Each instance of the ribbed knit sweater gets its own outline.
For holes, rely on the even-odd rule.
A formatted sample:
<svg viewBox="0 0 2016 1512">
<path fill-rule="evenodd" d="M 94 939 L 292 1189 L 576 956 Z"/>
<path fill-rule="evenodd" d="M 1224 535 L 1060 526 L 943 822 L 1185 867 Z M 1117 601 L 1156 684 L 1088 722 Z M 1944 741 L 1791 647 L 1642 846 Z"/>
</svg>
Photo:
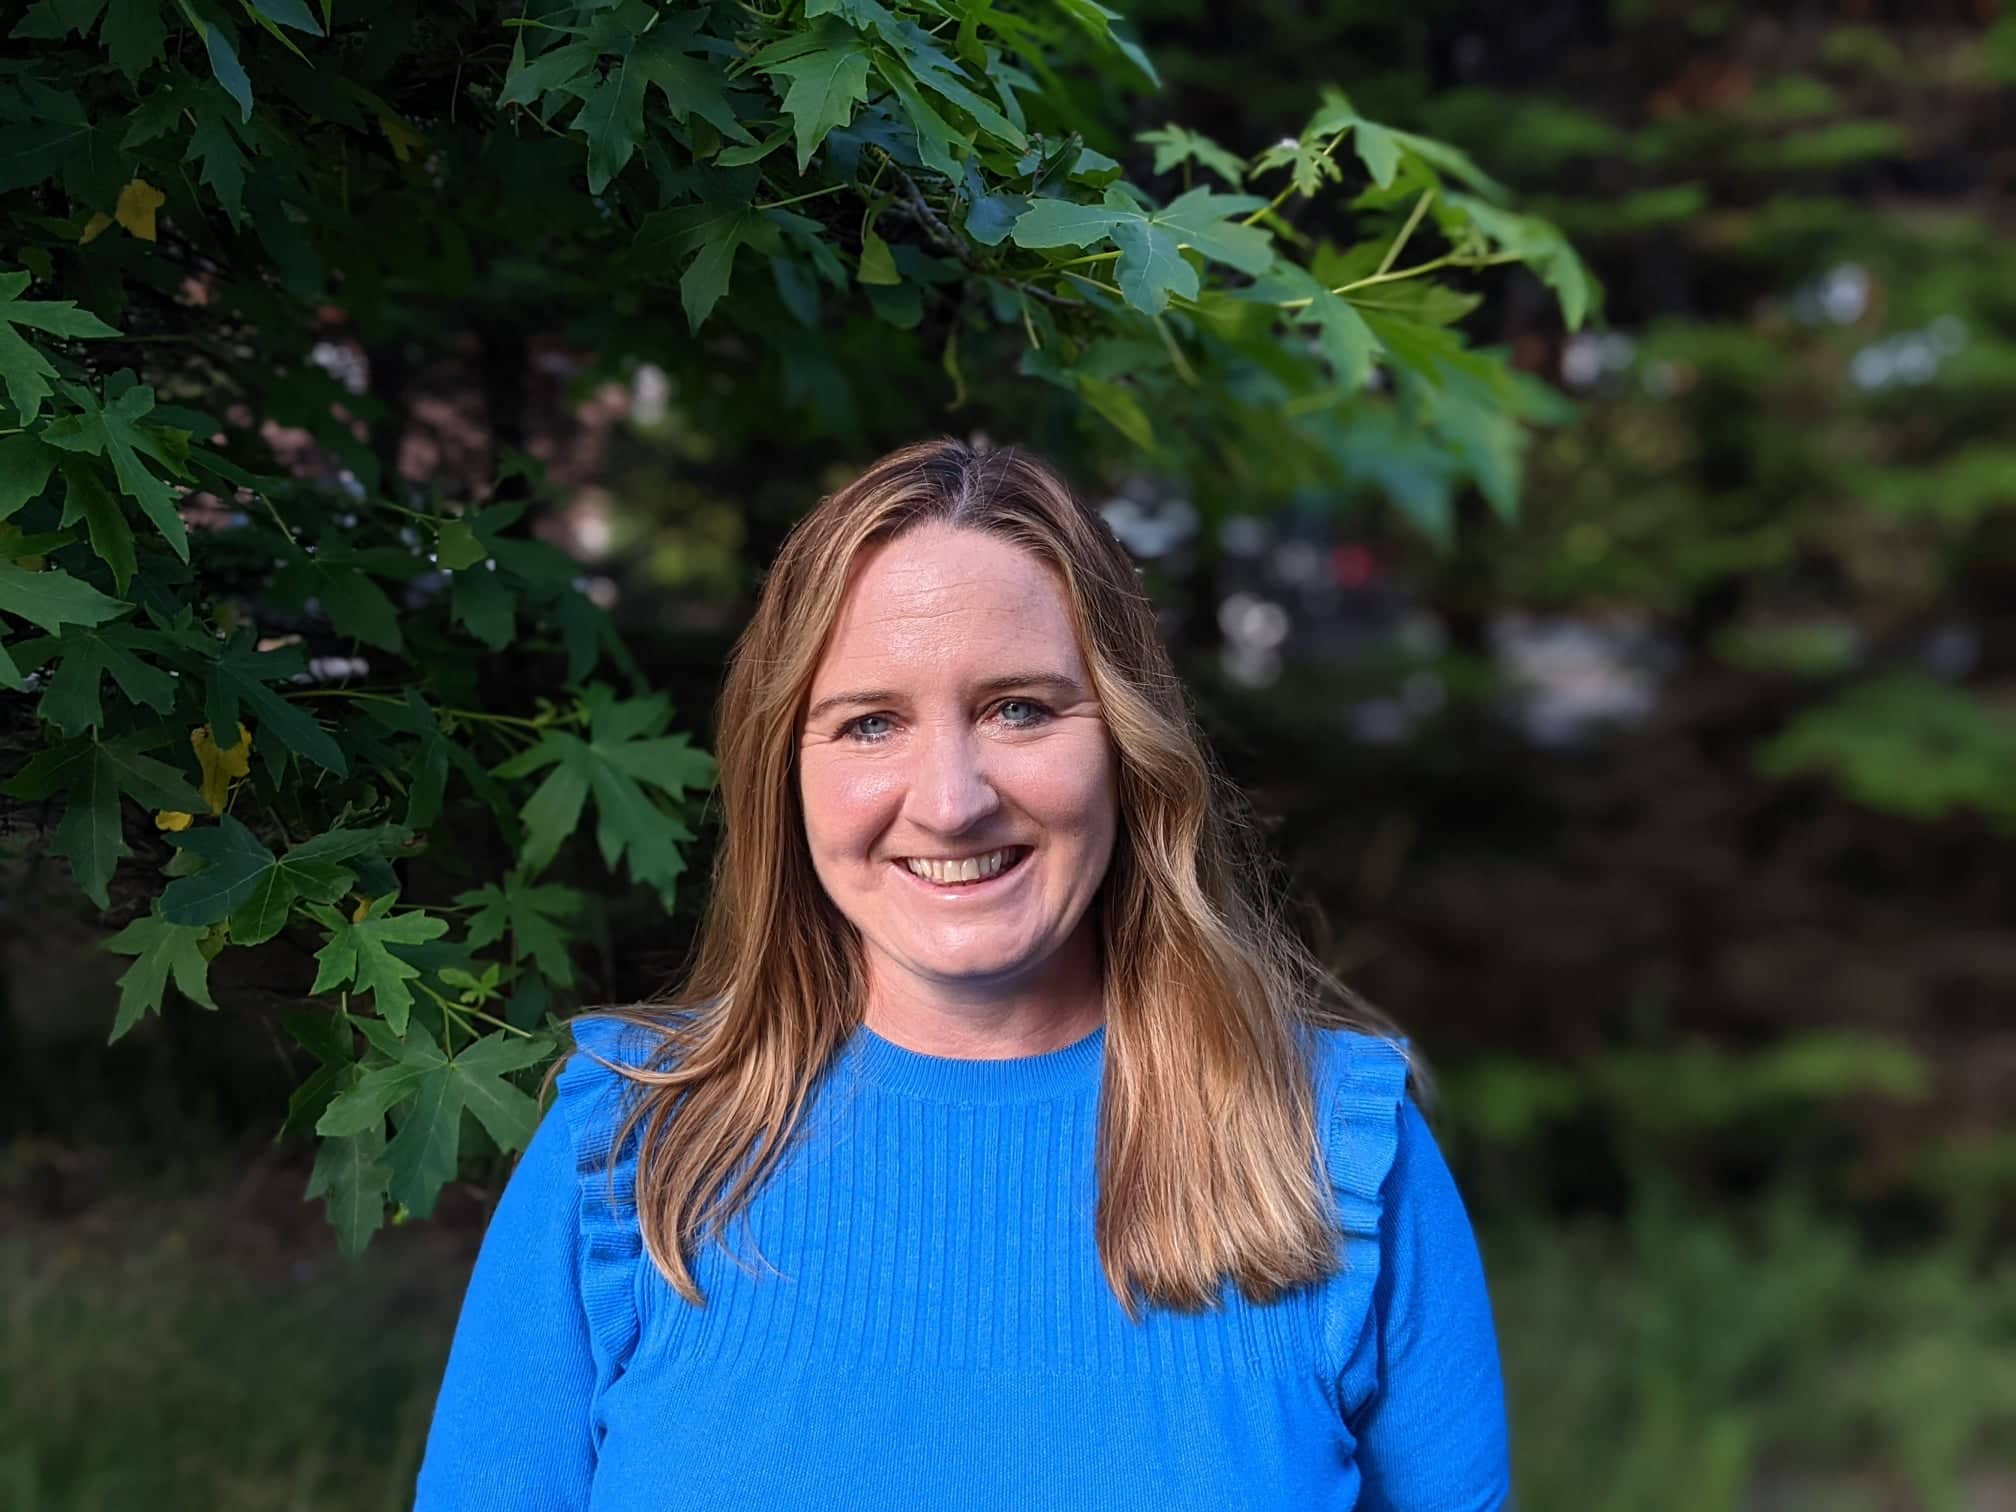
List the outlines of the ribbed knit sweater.
<svg viewBox="0 0 2016 1512">
<path fill-rule="evenodd" d="M 867 1512 L 867 1508 L 1159 1512 L 1199 1509 L 1461 1512 L 1502 1507 L 1508 1499 L 1506 1423 L 1490 1307 L 1473 1233 L 1446 1164 L 1405 1087 L 1405 1061 L 1395 1044 L 1339 1030 L 1317 1035 L 1317 1083 L 1326 1168 L 1347 1237 L 1335 1275 L 1265 1306 L 1248 1303 L 1228 1279 L 1218 1308 L 1188 1314 L 1153 1306 L 1131 1325 L 1105 1280 L 1094 1240 L 1094 1144 L 1106 1029 L 1050 1053 L 1002 1060 L 946 1059 L 905 1049 L 862 1025 L 814 1089 L 804 1132 L 729 1236 L 743 1264 L 710 1241 L 693 1259 L 704 1308 L 682 1300 L 643 1252 L 633 1199 L 636 1138 L 607 1166 L 624 1081 L 578 1051 L 560 1073 L 556 1103 L 506 1185 L 469 1281 L 418 1479 L 416 1512 L 671 1512 Z M 581 1020 L 576 1041 L 610 1059 L 642 1064 L 652 1036 L 607 1020 Z"/>
</svg>

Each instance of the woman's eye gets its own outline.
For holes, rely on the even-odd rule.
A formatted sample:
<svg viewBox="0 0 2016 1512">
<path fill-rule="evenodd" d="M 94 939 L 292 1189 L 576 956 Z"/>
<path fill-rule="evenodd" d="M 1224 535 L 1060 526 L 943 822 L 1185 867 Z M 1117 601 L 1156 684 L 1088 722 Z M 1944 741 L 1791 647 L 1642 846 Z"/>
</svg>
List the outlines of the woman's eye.
<svg viewBox="0 0 2016 1512">
<path fill-rule="evenodd" d="M 870 730 L 863 727 L 877 721 L 886 721 L 886 717 L 878 714 L 868 714 L 854 718 L 841 727 L 841 735 L 870 743 L 886 738 L 887 730 Z"/>
<path fill-rule="evenodd" d="M 1026 727 L 1040 723 L 1049 712 L 1045 706 L 1032 700 L 1022 699 L 1011 699 L 1003 702 L 998 708 L 1013 726 Z M 1017 709 L 1028 711 L 1018 717 L 1010 712 Z"/>
</svg>

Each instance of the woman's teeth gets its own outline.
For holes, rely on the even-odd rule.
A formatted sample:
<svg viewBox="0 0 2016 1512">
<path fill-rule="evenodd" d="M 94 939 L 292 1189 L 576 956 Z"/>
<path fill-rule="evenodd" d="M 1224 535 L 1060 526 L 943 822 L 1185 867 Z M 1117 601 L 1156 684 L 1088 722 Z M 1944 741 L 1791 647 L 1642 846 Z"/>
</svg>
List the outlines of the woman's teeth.
<svg viewBox="0 0 2016 1512">
<path fill-rule="evenodd" d="M 1016 857 L 1015 848 L 1003 848 L 978 857 L 944 861 L 915 858 L 906 858 L 903 864 L 915 875 L 937 883 L 952 883 L 982 880 L 998 874 Z"/>
</svg>

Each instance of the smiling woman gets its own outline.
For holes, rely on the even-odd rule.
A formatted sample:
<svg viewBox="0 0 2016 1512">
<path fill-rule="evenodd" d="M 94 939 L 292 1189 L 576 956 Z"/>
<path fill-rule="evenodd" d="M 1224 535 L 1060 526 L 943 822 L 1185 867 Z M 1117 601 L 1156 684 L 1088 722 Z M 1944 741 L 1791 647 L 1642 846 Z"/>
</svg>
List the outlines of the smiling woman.
<svg viewBox="0 0 2016 1512">
<path fill-rule="evenodd" d="M 1254 828 L 1206 753 L 1127 555 L 1104 523 L 1033 457 L 940 441 L 894 452 L 816 507 L 786 541 L 732 659 L 717 721 L 725 831 L 694 969 L 665 1000 L 581 1017 L 555 1105 L 507 1187 L 472 1276 L 419 1480 L 420 1512 L 462 1507 L 729 1508 L 1496 1508 L 1507 1496 L 1505 1424 L 1489 1301 L 1462 1200 L 1408 1090 L 1409 1055 L 1277 920 Z M 732 1219 L 743 1220 L 760 1265 L 731 1248 Z"/>
</svg>

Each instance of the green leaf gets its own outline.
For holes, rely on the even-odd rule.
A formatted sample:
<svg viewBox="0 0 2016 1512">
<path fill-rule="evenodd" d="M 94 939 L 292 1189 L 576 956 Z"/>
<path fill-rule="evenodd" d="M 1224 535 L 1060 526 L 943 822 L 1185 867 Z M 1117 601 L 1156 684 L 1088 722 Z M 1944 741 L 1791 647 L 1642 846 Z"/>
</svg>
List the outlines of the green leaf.
<svg viewBox="0 0 2016 1512">
<path fill-rule="evenodd" d="M 691 329 L 696 331 L 728 289 L 737 252 L 746 244 L 774 254 L 782 245 L 778 226 L 763 213 L 753 209 L 751 202 L 761 172 L 756 168 L 711 173 L 705 181 L 703 203 L 660 210 L 646 217 L 639 229 L 634 250 L 648 265 L 673 264 L 691 256 L 681 279 L 682 302 Z"/>
<path fill-rule="evenodd" d="M 425 1079 L 447 1065 L 446 1058 L 432 1041 L 423 1037 L 409 1043 L 403 1041 L 391 1046 L 396 1058 L 388 1065 L 381 1065 L 366 1072 L 350 1089 L 333 1099 L 316 1124 L 316 1132 L 326 1137 L 343 1137 L 381 1127 L 387 1111 L 413 1097 Z"/>
<path fill-rule="evenodd" d="M 120 796 L 127 793 L 147 808 L 199 812 L 205 807 L 201 797 L 176 770 L 141 753 L 150 737 L 138 732 L 105 741 L 95 734 L 41 750 L 0 787 L 0 791 L 17 798 L 40 799 L 63 791 L 68 801 L 52 838 L 52 849 L 69 860 L 78 886 L 101 908 L 111 907 L 107 886 L 119 858 L 132 854 L 123 839 Z"/>
<path fill-rule="evenodd" d="M 491 571 L 470 571 L 457 574 L 450 593 L 450 614 L 453 621 L 461 624 L 494 652 L 510 644 L 515 628 L 516 597 Z"/>
<path fill-rule="evenodd" d="M 1080 374 L 1076 381 L 1076 387 L 1097 412 L 1113 424 L 1125 436 L 1143 449 L 1152 449 L 1154 445 L 1152 426 L 1146 414 L 1142 409 L 1135 391 L 1116 382 Z"/>
<path fill-rule="evenodd" d="M 877 59 L 876 69 L 898 98 L 914 130 L 918 155 L 926 168 L 956 182 L 961 176 L 958 160 L 953 151 L 955 146 L 963 148 L 971 146 L 967 138 L 955 132 L 919 93 L 904 69 L 883 59 Z"/>
<path fill-rule="evenodd" d="M 208 862 L 206 869 L 171 882 L 161 895 L 162 912 L 173 923 L 203 927 L 225 918 L 248 901 L 275 864 L 275 857 L 242 822 L 227 813 L 213 826 L 200 826 L 167 836 L 171 844 Z M 206 806 L 199 802 L 190 812 L 203 812 Z"/>
<path fill-rule="evenodd" d="M 72 456 L 61 462 L 67 497 L 59 523 L 67 527 L 81 518 L 86 524 L 92 549 L 112 572 L 116 589 L 124 596 L 137 569 L 132 527 L 95 468 Z"/>
<path fill-rule="evenodd" d="M 1146 53 L 1123 29 L 1125 24 L 1122 14 L 1092 0 L 1059 0 L 1060 8 L 1096 39 L 1118 51 L 1140 70 L 1153 88 L 1160 90 L 1163 82 Z"/>
<path fill-rule="evenodd" d="M 533 1138 L 540 1116 L 539 1103 L 502 1077 L 546 1058 L 551 1052 L 551 1042 L 540 1038 L 506 1037 L 501 1029 L 465 1047 L 450 1065 L 461 1087 L 461 1099 L 503 1150 L 523 1150 Z"/>
<path fill-rule="evenodd" d="M 466 1090 L 465 1081 L 444 1067 L 422 1078 L 414 1104 L 401 1116 L 397 1132 L 387 1146 L 384 1159 L 391 1172 L 389 1196 L 416 1217 L 430 1217 L 441 1187 L 455 1178 L 458 1166 L 461 1118 Z"/>
<path fill-rule="evenodd" d="M 323 1140 L 305 1196 L 309 1198 L 324 1197 L 329 1221 L 336 1231 L 340 1253 L 352 1259 L 364 1250 L 371 1234 L 383 1225 L 386 1189 L 391 1174 L 383 1159 L 386 1143 L 382 1123 L 355 1134 Z"/>
<path fill-rule="evenodd" d="M 476 537 L 472 529 L 465 521 L 449 521 L 440 528 L 436 555 L 438 565 L 452 571 L 459 571 L 473 567 L 484 560 L 488 554 L 487 549 Z"/>
<path fill-rule="evenodd" d="M 991 193 L 981 177 L 975 161 L 969 156 L 964 166 L 965 231 L 976 241 L 985 246 L 996 246 L 1009 235 L 1017 218 L 1028 208 L 1027 196 Z"/>
<path fill-rule="evenodd" d="M 504 1039 L 501 1031 L 474 1042 L 451 1061 L 431 1039 L 402 1042 L 392 1063 L 369 1071 L 354 1088 L 334 1100 L 317 1124 L 318 1133 L 335 1137 L 353 1136 L 381 1126 L 386 1112 L 411 1101 L 399 1118 L 399 1130 L 384 1152 L 391 1199 L 419 1217 L 430 1214 L 441 1187 L 454 1178 L 458 1165 L 461 1111 L 467 1106 L 504 1150 L 523 1149 L 529 1142 L 540 1118 L 537 1103 L 502 1077 L 548 1056 L 553 1047 L 546 1037 Z"/>
<path fill-rule="evenodd" d="M 99 34 L 115 67 L 133 84 L 146 69 L 162 59 L 166 34 L 157 0 L 110 0 Z"/>
<path fill-rule="evenodd" d="M 197 14 L 189 0 L 178 1 L 196 33 L 203 39 L 216 81 L 239 106 L 242 120 L 250 121 L 253 99 L 249 79 L 239 59 L 234 39 L 221 22 L 207 21 Z"/>
<path fill-rule="evenodd" d="M 268 681 L 292 677 L 306 668 L 299 646 L 289 646 L 266 652 L 254 650 L 255 635 L 249 630 L 241 630 L 211 664 L 206 687 L 206 716 L 214 734 L 221 731 L 234 743 L 241 706 L 249 705 L 258 730 L 271 736 L 282 752 L 311 760 L 338 776 L 348 775 L 348 762 L 341 747 L 319 726 L 313 717 L 265 685 Z M 270 761 L 274 755 L 269 748 L 263 752 Z"/>
<path fill-rule="evenodd" d="M 320 993 L 351 981 L 355 993 L 371 992 L 378 1014 L 398 1033 L 404 1035 L 413 997 L 407 984 L 419 976 L 420 970 L 391 952 L 392 944 L 420 944 L 437 938 L 447 931 L 447 921 L 418 910 L 396 915 L 388 913 L 398 894 L 394 893 L 370 900 L 365 918 L 356 922 L 327 907 L 308 910 L 332 930 L 332 939 L 315 955 L 321 965 L 310 993 Z"/>
<path fill-rule="evenodd" d="M 478 910 L 468 920 L 466 941 L 472 949 L 480 949 L 502 938 L 508 931 L 511 936 L 511 960 L 515 963 L 530 954 L 542 975 L 559 987 L 572 987 L 574 979 L 565 936 L 557 922 L 575 917 L 586 899 L 577 889 L 551 884 L 530 885 L 514 870 L 506 874 L 501 887 L 495 883 L 461 893 L 454 899 L 458 904 Z"/>
<path fill-rule="evenodd" d="M 857 279 L 861 284 L 882 285 L 899 285 L 902 281 L 891 252 L 883 237 L 870 229 L 863 236 Z"/>
<path fill-rule="evenodd" d="M 591 717 L 588 741 L 563 730 L 548 730 L 537 745 L 506 760 L 492 771 L 498 777 L 518 778 L 550 765 L 553 769 L 520 810 L 527 837 L 519 860 L 526 875 L 534 875 L 556 856 L 562 843 L 577 829 L 586 801 L 592 792 L 598 809 L 597 841 L 604 862 L 612 871 L 626 855 L 632 878 L 667 889 L 685 866 L 678 844 L 693 837 L 682 823 L 656 806 L 644 792 L 647 785 L 672 798 L 713 784 L 714 759 L 687 746 L 687 736 L 656 736 L 670 710 L 662 694 L 619 702 L 610 687 L 592 684 L 582 697 Z"/>
<path fill-rule="evenodd" d="M 44 445 L 38 436 L 26 433 L 0 438 L 0 520 L 6 520 L 41 493 L 60 458 L 56 451 Z"/>
<path fill-rule="evenodd" d="M 549 91 L 565 88 L 592 71 L 599 50 L 592 44 L 581 41 L 554 48 L 527 63 L 523 51 L 523 32 L 514 42 L 513 60 L 498 98 L 499 106 L 532 104 Z"/>
<path fill-rule="evenodd" d="M 35 347 L 21 336 L 20 327 L 73 339 L 100 339 L 117 336 L 119 332 L 76 306 L 74 301 L 25 301 L 19 298 L 31 282 L 31 274 L 24 272 L 0 274 L 0 378 L 24 426 L 38 416 L 42 400 L 53 393 L 48 381 L 56 376 L 56 371 Z"/>
<path fill-rule="evenodd" d="M 237 140 L 221 119 L 207 116 L 197 122 L 185 154 L 187 160 L 198 164 L 200 181 L 212 189 L 233 226 L 242 228 L 245 218 L 243 198 L 247 159 Z"/>
<path fill-rule="evenodd" d="M 57 654 L 60 659 L 37 711 L 41 717 L 72 737 L 104 722 L 101 695 L 102 679 L 109 673 L 129 702 L 149 707 L 165 715 L 173 709 L 176 685 L 165 671 L 139 659 L 128 647 L 105 633 L 70 625 L 60 633 Z"/>
<path fill-rule="evenodd" d="M 1301 308 L 1282 311 L 1283 318 L 1297 324 L 1314 324 L 1318 330 L 1320 351 L 1331 366 L 1337 382 L 1352 393 L 1362 389 L 1383 346 L 1366 321 L 1345 297 L 1333 293 L 1304 267 L 1283 260 L 1247 288 L 1236 292 L 1236 297 L 1277 304 L 1288 301 L 1307 301 Z"/>
<path fill-rule="evenodd" d="M 1554 226 L 1539 217 L 1509 212 L 1472 196 L 1451 191 L 1445 194 L 1443 203 L 1464 215 L 1502 250 L 1523 259 L 1558 296 L 1565 326 L 1571 331 L 1580 329 L 1590 306 L 1595 286 L 1593 276 Z"/>
<path fill-rule="evenodd" d="M 147 468 L 141 457 L 151 457 L 178 474 L 183 471 L 176 448 L 186 445 L 186 433 L 138 423 L 154 408 L 154 389 L 138 384 L 126 388 L 106 406 L 87 390 L 65 383 L 62 391 L 82 412 L 50 423 L 42 433 L 46 442 L 69 451 L 105 456 L 110 460 L 122 492 L 135 499 L 184 563 L 189 557 L 187 532 L 169 486 Z"/>
<path fill-rule="evenodd" d="M 589 138 L 588 187 L 591 194 L 602 194 L 608 184 L 628 163 L 642 139 L 644 129 L 643 108 L 648 85 L 645 75 L 625 58 L 614 65 L 587 93 L 586 102 L 572 125 Z"/>
<path fill-rule="evenodd" d="M 1018 152 L 1028 145 L 1024 131 L 972 87 L 958 63 L 936 47 L 930 34 L 914 22 L 904 21 L 897 29 L 894 39 L 917 83 L 945 98 L 973 118 L 977 126 Z"/>
<path fill-rule="evenodd" d="M 878 31 L 887 40 L 896 41 L 901 29 L 895 17 L 876 0 L 806 0 L 805 15 L 809 21 L 828 14 L 839 15 L 858 31 Z"/>
<path fill-rule="evenodd" d="M 317 570 L 319 602 L 337 631 L 395 654 L 405 650 L 398 608 L 373 579 L 354 566 L 333 560 L 324 562 Z"/>
<path fill-rule="evenodd" d="M 1229 217 L 1264 207 L 1267 201 L 1253 196 L 1220 194 L 1205 188 L 1193 189 L 1159 211 L 1143 211 L 1122 187 L 1109 184 L 1100 206 L 1049 198 L 1038 198 L 1016 222 L 1011 236 L 1018 245 L 1031 248 L 1079 247 L 1107 238 L 1122 250 L 1115 274 L 1127 303 L 1149 314 L 1160 314 L 1172 293 L 1194 299 L 1201 285 L 1195 268 L 1180 255 L 1179 247 L 1188 245 L 1204 256 L 1257 276 L 1275 260 L 1269 234 L 1257 228 L 1233 223 Z"/>
<path fill-rule="evenodd" d="M 64 624 L 99 625 L 132 609 L 130 604 L 106 596 L 89 585 L 54 567 L 33 573 L 11 562 L 0 558 L 0 611 L 14 614 L 54 633 Z"/>
<path fill-rule="evenodd" d="M 170 977 L 181 992 L 204 1008 L 218 1010 L 207 985 L 208 958 L 199 947 L 208 930 L 173 924 L 156 912 L 136 919 L 101 944 L 104 950 L 138 957 L 119 979 L 120 996 L 114 1023 L 108 1042 L 117 1041 L 148 1012 L 159 1010 Z"/>
<path fill-rule="evenodd" d="M 797 168 L 803 173 L 812 155 L 832 129 L 851 124 L 854 107 L 866 101 L 869 57 L 852 42 L 836 47 L 822 47 L 800 56 L 762 66 L 764 71 L 789 81 L 781 106 L 794 122 L 797 147 Z"/>
<path fill-rule="evenodd" d="M 318 37 L 324 35 L 323 29 L 306 6 L 303 0 L 244 0 L 245 4 L 260 16 L 277 24 L 293 28 Z"/>
<path fill-rule="evenodd" d="M 1204 135 L 1173 124 L 1158 129 L 1137 133 L 1135 140 L 1154 146 L 1153 173 L 1167 173 L 1187 162 L 1194 161 L 1218 175 L 1235 190 L 1242 189 L 1245 179 L 1245 165 L 1242 160 Z"/>
<path fill-rule="evenodd" d="M 335 902 L 355 885 L 355 871 L 341 862 L 360 852 L 348 850 L 328 836 L 317 837 L 276 859 L 239 820 L 224 814 L 215 826 L 196 827 L 170 836 L 171 843 L 210 862 L 205 870 L 173 880 L 161 895 L 161 911 L 170 921 L 198 927 L 227 918 L 230 937 L 235 944 L 256 945 L 274 937 L 285 924 L 294 903 L 301 898 L 324 904 Z M 341 840 L 354 840 L 371 832 L 331 832 Z"/>
<path fill-rule="evenodd" d="M 642 37 L 631 61 L 649 83 L 658 86 L 675 121 L 684 124 L 695 114 L 734 141 L 751 145 L 755 140 L 736 114 L 724 90 L 721 72 L 712 60 L 691 56 L 680 50 L 684 36 L 661 26 Z"/>
</svg>

